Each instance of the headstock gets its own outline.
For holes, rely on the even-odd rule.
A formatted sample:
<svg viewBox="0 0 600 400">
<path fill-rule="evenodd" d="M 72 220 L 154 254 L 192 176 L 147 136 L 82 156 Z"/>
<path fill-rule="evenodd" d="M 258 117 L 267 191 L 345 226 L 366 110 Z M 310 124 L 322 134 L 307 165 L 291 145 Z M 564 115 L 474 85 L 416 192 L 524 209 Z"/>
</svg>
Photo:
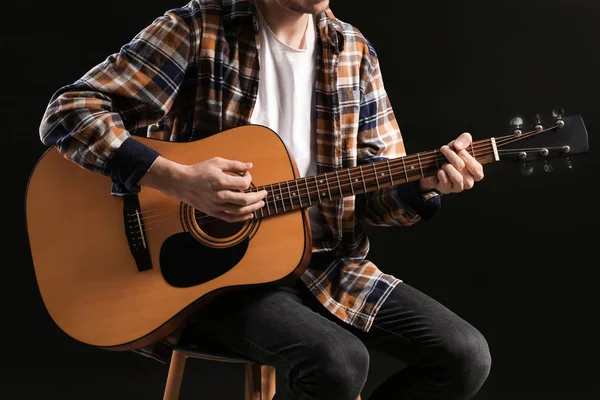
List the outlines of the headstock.
<svg viewBox="0 0 600 400">
<path fill-rule="evenodd" d="M 510 127 L 509 135 L 501 137 L 496 139 L 499 157 L 503 161 L 514 161 L 522 163 L 522 174 L 531 175 L 534 170 L 532 163 L 543 161 L 543 170 L 550 173 L 554 168 L 550 162 L 551 160 L 561 158 L 566 160 L 566 165 L 570 170 L 572 166 L 572 157 L 589 152 L 588 133 L 581 115 L 565 116 L 564 110 L 555 108 L 549 116 L 545 117 L 539 114 L 533 116 L 531 123 L 527 124 L 521 117 L 512 118 L 509 123 Z"/>
</svg>

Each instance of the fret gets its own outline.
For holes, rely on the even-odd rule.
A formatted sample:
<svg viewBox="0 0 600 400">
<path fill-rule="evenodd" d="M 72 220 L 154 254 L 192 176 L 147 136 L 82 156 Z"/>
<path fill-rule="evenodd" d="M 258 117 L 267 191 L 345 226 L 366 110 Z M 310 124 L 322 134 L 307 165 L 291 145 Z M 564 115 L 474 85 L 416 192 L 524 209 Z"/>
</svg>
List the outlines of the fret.
<svg viewBox="0 0 600 400">
<path fill-rule="evenodd" d="M 316 175 L 314 177 L 317 191 L 319 202 L 320 204 L 322 201 L 320 191 L 318 184 L 318 181 Z"/>
<path fill-rule="evenodd" d="M 328 181 L 327 174 L 327 173 L 324 174 L 325 178 L 325 181 L 329 196 L 329 199 L 332 200 L 332 197 Z"/>
<path fill-rule="evenodd" d="M 337 169 L 335 172 L 335 173 L 338 184 L 338 185 L 340 192 L 340 196 L 343 197 L 344 197 L 344 196 L 341 184 L 338 173 Z"/>
<path fill-rule="evenodd" d="M 387 163 L 387 165 L 390 179 L 392 187 L 393 185 L 394 187 L 394 183 L 392 171 L 390 165 L 390 161 L 388 158 Z"/>
<path fill-rule="evenodd" d="M 301 198 L 302 197 L 300 191 L 298 183 L 298 180 L 295 180 L 298 196 L 299 201 L 299 205 L 302 209 L 303 207 L 303 206 Z"/>
<path fill-rule="evenodd" d="M 363 184 L 365 192 L 366 193 L 368 192 L 364 176 L 362 168 L 362 165 L 359 165 L 359 168 Z"/>
<path fill-rule="evenodd" d="M 283 194 L 280 183 L 278 183 L 279 191 L 280 195 L 279 197 L 281 200 L 283 208 L 283 212 L 286 212 L 285 203 L 283 198 Z"/>
<path fill-rule="evenodd" d="M 380 189 L 379 179 L 378 178 L 377 174 L 378 174 L 377 172 L 375 163 L 372 164 L 373 166 L 375 177 L 377 188 Z"/>
<path fill-rule="evenodd" d="M 261 218 L 264 218 L 265 217 L 264 212 L 264 206 L 258 210 L 261 214 Z M 256 188 L 252 189 L 252 191 L 253 193 L 255 189 L 256 190 L 256 194 L 257 192 L 258 194 L 259 190 L 258 188 Z M 266 205 L 266 202 L 265 203 Z M 256 217 L 256 214 L 255 215 Z"/>
<path fill-rule="evenodd" d="M 288 191 L 290 203 L 291 209 L 294 210 L 293 198 L 290 187 L 289 182 L 288 180 L 286 183 Z"/>
<path fill-rule="evenodd" d="M 310 207 L 312 205 L 312 201 L 311 196 L 312 198 L 310 191 L 306 178 L 304 178 L 304 182 L 307 190 L 307 193 L 309 204 Z"/>
<path fill-rule="evenodd" d="M 434 150 L 434 156 L 436 164 L 436 168 L 439 169 L 439 165 L 437 155 L 437 150 Z"/>
<path fill-rule="evenodd" d="M 401 159 L 403 166 L 404 171 L 405 179 L 407 183 L 409 182 L 408 173 L 407 175 L 407 170 L 405 162 L 404 157 L 401 157 Z"/>
<path fill-rule="evenodd" d="M 420 157 L 420 153 L 417 153 L 418 163 L 419 161 L 419 167 L 421 171 L 422 178 L 426 177 L 424 176 L 424 172 L 422 166 Z"/>
<path fill-rule="evenodd" d="M 267 194 L 267 195 L 264 199 L 266 207 L 267 207 L 267 211 L 269 216 L 271 215 L 271 213 L 268 200 L 269 196 L 269 194 Z M 266 186 L 264 189 L 266 190 Z"/>
<path fill-rule="evenodd" d="M 273 194 L 273 201 L 275 209 L 275 213 L 278 214 L 278 212 L 276 198 L 275 192 L 273 188 L 273 185 L 270 185 L 272 196 Z"/>
<path fill-rule="evenodd" d="M 471 149 L 471 152 L 473 157 L 476 158 L 475 151 L 473 146 L 473 142 L 472 141 L 470 145 Z"/>
<path fill-rule="evenodd" d="M 352 194 L 353 195 L 355 195 L 355 192 L 353 186 L 352 177 L 350 171 L 350 169 L 347 169 L 348 174 L 349 178 L 350 186 Z"/>
</svg>

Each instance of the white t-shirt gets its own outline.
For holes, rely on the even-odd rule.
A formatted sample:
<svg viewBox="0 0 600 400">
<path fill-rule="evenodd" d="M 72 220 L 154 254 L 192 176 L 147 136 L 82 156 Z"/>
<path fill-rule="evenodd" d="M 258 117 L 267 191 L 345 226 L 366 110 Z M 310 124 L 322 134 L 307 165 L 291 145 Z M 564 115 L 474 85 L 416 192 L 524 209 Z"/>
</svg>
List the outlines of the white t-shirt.
<svg viewBox="0 0 600 400">
<path fill-rule="evenodd" d="M 289 47 L 277 38 L 258 9 L 260 43 L 259 56 L 260 69 L 258 95 L 251 118 L 251 123 L 268 127 L 280 136 L 295 160 L 301 177 L 313 175 L 317 173 L 316 158 L 316 140 L 314 102 L 316 50 L 316 27 L 313 17 L 310 13 L 304 41 L 305 47 L 300 49 Z M 322 235 L 317 220 L 318 207 L 314 203 L 309 209 L 313 238 Z"/>
</svg>

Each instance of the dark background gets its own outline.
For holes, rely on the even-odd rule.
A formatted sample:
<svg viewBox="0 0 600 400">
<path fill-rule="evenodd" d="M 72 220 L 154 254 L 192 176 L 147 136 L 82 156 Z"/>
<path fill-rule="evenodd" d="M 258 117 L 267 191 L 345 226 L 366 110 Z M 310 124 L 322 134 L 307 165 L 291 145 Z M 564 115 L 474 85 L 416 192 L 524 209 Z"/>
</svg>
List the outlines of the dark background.
<svg viewBox="0 0 600 400">
<path fill-rule="evenodd" d="M 468 130 L 476 140 L 508 133 L 507 120 L 519 114 L 530 124 L 533 114 L 563 107 L 569 113 L 581 113 L 589 128 L 591 152 L 575 159 L 573 171 L 567 171 L 562 160 L 555 163 L 555 172 L 522 177 L 517 164 L 501 163 L 486 166 L 486 178 L 471 191 L 444 197 L 442 212 L 433 220 L 407 229 L 373 230 L 371 260 L 437 299 L 477 326 L 489 340 L 493 359 L 492 373 L 477 400 L 566 399 L 586 400 L 600 398 L 597 361 L 600 354 L 595 272 L 599 214 L 596 202 L 598 158 L 594 155 L 599 131 L 600 54 L 599 47 L 600 3 L 588 0 L 510 0 L 491 2 L 470 0 L 384 1 L 334 0 L 331 6 L 338 17 L 359 27 L 374 44 L 380 56 L 385 81 L 410 153 L 436 148 Z M 141 29 L 166 10 L 183 5 L 184 1 L 121 0 L 94 2 L 70 1 L 2 1 L 2 91 L 0 95 L 3 131 L 11 139 L 4 148 L 4 208 L 6 216 L 4 248 L 1 334 L 7 347 L 1 352 L 0 377 L 4 399 L 31 399 L 50 396 L 66 399 L 161 399 L 168 367 L 135 354 L 91 349 L 65 336 L 47 316 L 39 295 L 27 242 L 23 204 L 28 176 L 44 148 L 38 140 L 38 125 L 53 91 L 76 79 L 128 41 Z M 181 398 L 242 399 L 243 366 L 189 360 Z M 364 393 L 367 399 L 374 386 L 401 366 L 395 361 L 374 353 L 371 374 Z"/>
</svg>

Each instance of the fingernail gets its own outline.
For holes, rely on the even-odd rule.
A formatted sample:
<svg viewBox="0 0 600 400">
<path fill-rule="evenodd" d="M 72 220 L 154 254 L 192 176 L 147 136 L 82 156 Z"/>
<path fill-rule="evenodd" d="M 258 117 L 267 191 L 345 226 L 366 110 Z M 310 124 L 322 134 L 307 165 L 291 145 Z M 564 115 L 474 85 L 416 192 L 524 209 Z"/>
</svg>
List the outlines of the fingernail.
<svg viewBox="0 0 600 400">
<path fill-rule="evenodd" d="M 455 143 L 455 147 L 462 147 L 463 145 L 462 141 L 456 140 Z"/>
</svg>

